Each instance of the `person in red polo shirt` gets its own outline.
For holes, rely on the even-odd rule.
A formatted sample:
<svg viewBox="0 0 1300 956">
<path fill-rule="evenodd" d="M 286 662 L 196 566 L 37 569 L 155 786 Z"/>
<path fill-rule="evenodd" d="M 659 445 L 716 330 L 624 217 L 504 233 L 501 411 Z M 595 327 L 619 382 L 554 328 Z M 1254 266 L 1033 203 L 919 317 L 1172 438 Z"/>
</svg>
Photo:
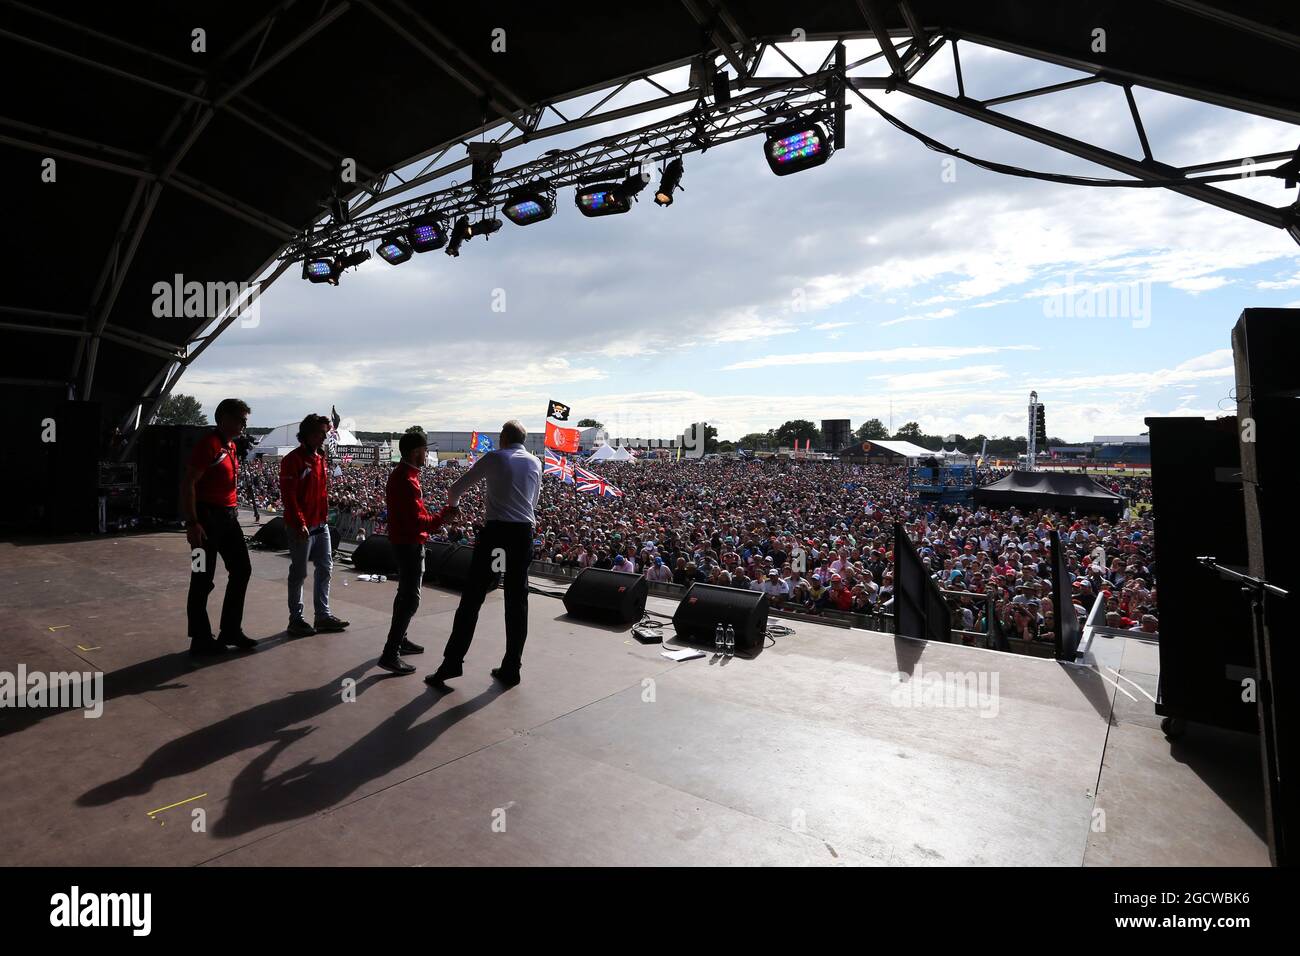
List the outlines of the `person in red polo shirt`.
<svg viewBox="0 0 1300 956">
<path fill-rule="evenodd" d="M 186 536 L 191 548 L 191 574 L 187 604 L 188 632 L 191 639 L 190 653 L 206 655 L 223 653 L 227 646 L 247 650 L 258 644 L 242 632 L 242 617 L 251 564 L 237 512 L 238 453 L 234 441 L 246 428 L 250 407 L 239 399 L 227 398 L 217 406 L 214 416 L 217 426 L 194 445 L 180 492 L 182 511 L 186 521 Z M 218 634 L 214 639 L 207 611 L 207 599 L 213 588 L 218 553 L 225 564 L 228 577 Z"/>
<path fill-rule="evenodd" d="M 305 636 L 320 632 L 341 632 L 349 623 L 332 615 L 329 606 L 330 585 L 332 569 L 332 543 L 328 522 L 328 469 L 325 456 L 320 453 L 328 432 L 331 420 L 324 415 L 310 414 L 301 422 L 297 436 L 301 444 L 281 460 L 280 484 L 290 556 L 288 580 L 289 635 Z M 303 617 L 303 588 L 309 559 L 314 564 L 314 625 L 309 625 Z"/>
<path fill-rule="evenodd" d="M 420 481 L 420 474 L 427 458 L 427 442 L 423 432 L 408 432 L 398 441 L 402 461 L 394 467 L 387 480 L 386 493 L 388 536 L 396 557 L 399 570 L 398 590 L 394 600 L 392 621 L 384 650 L 377 665 L 395 674 L 411 674 L 416 669 L 403 661 L 401 656 L 421 653 L 425 649 L 407 638 L 407 629 L 419 605 L 423 573 L 424 547 L 430 532 L 436 530 L 457 511 L 454 507 L 446 507 L 431 515 L 425 506 Z"/>
</svg>

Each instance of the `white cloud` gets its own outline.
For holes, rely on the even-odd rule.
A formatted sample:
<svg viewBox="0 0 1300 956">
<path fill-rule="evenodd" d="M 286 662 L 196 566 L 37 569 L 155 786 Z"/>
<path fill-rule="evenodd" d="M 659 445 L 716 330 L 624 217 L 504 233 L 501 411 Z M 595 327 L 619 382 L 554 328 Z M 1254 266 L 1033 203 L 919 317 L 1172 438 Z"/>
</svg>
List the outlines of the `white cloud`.
<svg viewBox="0 0 1300 956">
<path fill-rule="evenodd" d="M 1195 294 L 1220 288 L 1232 281 L 1223 276 L 1200 276 L 1184 279 L 1176 279 L 1169 283 L 1171 287 Z"/>
<path fill-rule="evenodd" d="M 865 362 L 918 361 L 947 361 L 968 356 L 992 354 L 1003 351 L 1023 351 L 1036 350 L 1036 346 L 1016 345 L 1010 346 L 918 346 L 851 352 L 828 352 L 775 354 L 756 359 L 746 360 L 724 366 L 722 370 L 738 370 L 790 365 L 837 364 Z"/>
<path fill-rule="evenodd" d="M 880 327 L 885 327 L 915 321 L 930 321 L 950 317 L 957 314 L 957 310 L 950 308 L 946 308 L 921 315 L 909 315 L 896 319 L 887 321 L 880 323 Z"/>
</svg>

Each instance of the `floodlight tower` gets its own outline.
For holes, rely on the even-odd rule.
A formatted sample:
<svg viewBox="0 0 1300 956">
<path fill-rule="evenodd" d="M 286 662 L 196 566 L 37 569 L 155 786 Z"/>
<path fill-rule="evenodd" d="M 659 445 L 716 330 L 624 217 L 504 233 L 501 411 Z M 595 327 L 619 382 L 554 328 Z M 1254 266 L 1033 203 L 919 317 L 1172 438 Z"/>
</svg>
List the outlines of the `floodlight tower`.
<svg viewBox="0 0 1300 956">
<path fill-rule="evenodd" d="M 1035 469 L 1037 449 L 1036 437 L 1037 433 L 1037 423 L 1039 411 L 1037 391 L 1031 391 L 1028 409 L 1027 453 L 1026 458 L 1027 469 L 1031 471 Z"/>
</svg>

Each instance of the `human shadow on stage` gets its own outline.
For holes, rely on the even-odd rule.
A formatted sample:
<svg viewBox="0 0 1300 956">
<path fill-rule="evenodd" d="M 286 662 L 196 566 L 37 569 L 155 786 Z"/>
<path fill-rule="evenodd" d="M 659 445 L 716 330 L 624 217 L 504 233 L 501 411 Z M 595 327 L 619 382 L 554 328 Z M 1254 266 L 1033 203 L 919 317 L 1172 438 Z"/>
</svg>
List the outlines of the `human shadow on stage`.
<svg viewBox="0 0 1300 956">
<path fill-rule="evenodd" d="M 79 806 L 96 806 L 108 804 L 123 798 L 147 793 L 164 780 L 196 772 L 244 750 L 279 741 L 283 736 L 295 732 L 285 729 L 319 716 L 342 701 L 342 682 L 347 679 L 355 680 L 358 695 L 381 677 L 376 675 L 357 681 L 374 663 L 368 660 L 316 688 L 291 692 L 285 696 L 267 701 L 171 740 L 150 754 L 137 769 L 121 777 L 102 783 L 77 798 Z"/>
<path fill-rule="evenodd" d="M 250 652 L 230 651 L 220 655 L 197 657 L 183 650 L 142 661 L 105 674 L 103 680 L 103 704 L 124 697 L 186 687 L 180 680 L 198 671 L 228 663 L 253 655 L 265 653 L 285 644 L 298 640 L 282 632 L 258 640 L 257 650 Z M 47 718 L 82 708 L 78 707 L 29 707 L 0 709 L 0 738 L 23 731 Z M 72 699 L 86 699 L 84 694 Z"/>
<path fill-rule="evenodd" d="M 333 757 L 317 763 L 315 756 L 268 778 L 267 773 L 275 762 L 291 745 L 311 732 L 311 728 L 297 728 L 282 733 L 274 744 L 248 764 L 232 781 L 224 814 L 210 828 L 214 838 L 235 837 L 266 826 L 299 819 L 337 807 L 367 784 L 411 762 L 449 728 L 486 706 L 506 690 L 497 684 L 481 693 L 422 722 L 417 723 L 442 697 L 434 692 L 421 693 L 387 719 Z"/>
</svg>

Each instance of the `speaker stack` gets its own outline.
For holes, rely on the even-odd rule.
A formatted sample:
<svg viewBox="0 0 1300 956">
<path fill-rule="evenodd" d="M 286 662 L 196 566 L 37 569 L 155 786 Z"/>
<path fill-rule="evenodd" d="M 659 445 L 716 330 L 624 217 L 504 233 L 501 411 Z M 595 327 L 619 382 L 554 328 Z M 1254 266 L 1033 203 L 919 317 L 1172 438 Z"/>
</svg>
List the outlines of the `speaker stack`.
<svg viewBox="0 0 1300 956">
<path fill-rule="evenodd" d="M 160 521 L 179 521 L 183 519 L 180 510 L 179 491 L 194 445 L 211 430 L 211 426 L 167 425 L 150 425 L 143 430 L 138 445 L 138 474 L 141 515 Z"/>
<path fill-rule="evenodd" d="M 1300 572 L 1294 553 L 1300 522 L 1294 495 L 1294 434 L 1300 406 L 1300 370 L 1295 359 L 1300 347 L 1300 309 L 1246 309 L 1232 330 L 1249 575 L 1288 593 L 1285 598 L 1272 593 L 1255 593 L 1251 613 L 1259 675 L 1259 727 L 1263 747 L 1270 851 L 1275 865 L 1286 865 L 1295 861 L 1298 793 L 1295 771 L 1299 757 L 1295 743 L 1296 609 L 1300 600 Z M 1161 577 L 1162 616 L 1165 599 Z"/>
<path fill-rule="evenodd" d="M 70 533 L 93 533 L 99 530 L 99 502 L 98 487 L 102 421 L 102 408 L 97 402 L 65 401 L 57 406 L 53 417 L 55 429 L 51 460 L 51 480 L 47 487 L 50 498 L 47 512 L 53 530 Z"/>
<path fill-rule="evenodd" d="M 648 584 L 645 575 L 592 568 L 585 568 L 566 590 L 563 600 L 567 613 L 575 617 L 620 624 L 632 624 L 642 619 L 648 592 Z"/>
<path fill-rule="evenodd" d="M 673 616 L 673 625 L 679 639 L 704 643 L 713 645 L 717 624 L 730 625 L 735 629 L 736 648 L 748 650 L 761 650 L 766 632 L 769 603 L 765 592 L 696 583 L 692 583 Z"/>
</svg>

